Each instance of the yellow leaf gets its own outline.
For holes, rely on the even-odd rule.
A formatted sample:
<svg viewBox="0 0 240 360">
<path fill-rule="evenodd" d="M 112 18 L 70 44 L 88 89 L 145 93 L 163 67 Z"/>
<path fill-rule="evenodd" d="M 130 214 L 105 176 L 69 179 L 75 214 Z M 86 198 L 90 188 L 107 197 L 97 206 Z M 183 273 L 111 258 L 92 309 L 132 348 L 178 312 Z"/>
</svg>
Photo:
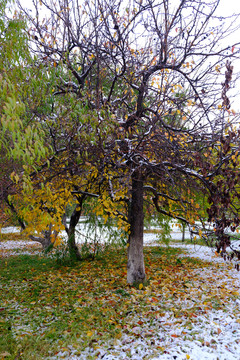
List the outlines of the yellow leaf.
<svg viewBox="0 0 240 360">
<path fill-rule="evenodd" d="M 139 289 L 141 290 L 143 288 L 143 284 L 141 284 L 143 283 L 139 284 Z"/>
<path fill-rule="evenodd" d="M 121 333 L 117 333 L 115 336 L 116 339 L 120 339 L 122 337 L 122 333 L 120 332 Z"/>
<path fill-rule="evenodd" d="M 87 334 L 88 337 L 90 337 L 94 334 L 93 331 L 88 331 Z"/>
<path fill-rule="evenodd" d="M 186 359 L 190 359 L 190 355 L 186 354 Z"/>
<path fill-rule="evenodd" d="M 157 346 L 157 350 L 158 349 L 161 351 L 165 351 L 165 348 L 161 346 Z"/>
</svg>

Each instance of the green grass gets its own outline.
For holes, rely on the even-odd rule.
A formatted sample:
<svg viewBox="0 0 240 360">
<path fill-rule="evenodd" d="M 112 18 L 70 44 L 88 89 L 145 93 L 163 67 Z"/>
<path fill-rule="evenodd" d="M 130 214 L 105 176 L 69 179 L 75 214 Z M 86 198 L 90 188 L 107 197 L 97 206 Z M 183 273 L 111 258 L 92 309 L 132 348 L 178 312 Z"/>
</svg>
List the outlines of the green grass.
<svg viewBox="0 0 240 360">
<path fill-rule="evenodd" d="M 78 355 L 88 346 L 95 348 L 109 341 L 121 338 L 123 333 L 128 334 L 130 326 L 136 326 L 134 316 L 145 317 L 153 327 L 155 312 L 153 303 L 157 301 L 158 313 L 170 311 L 181 315 L 181 304 L 175 305 L 176 296 L 182 297 L 185 293 L 187 297 L 193 282 L 191 272 L 212 265 L 196 260 L 180 257 L 181 250 L 175 248 L 147 247 L 145 251 L 145 265 L 147 270 L 148 284 L 142 291 L 126 285 L 126 249 L 109 249 L 104 254 L 93 261 L 87 260 L 67 266 L 59 266 L 55 260 L 49 257 L 21 255 L 1 259 L 0 268 L 0 357 L 9 360 L 19 359 L 26 360 L 47 359 L 61 351 L 65 351 L 67 357 L 74 348 Z M 196 300 L 193 305 L 184 311 L 184 319 L 191 316 Z M 213 307 L 217 306 L 215 297 L 213 295 Z"/>
<path fill-rule="evenodd" d="M 0 266 L 1 295 L 0 314 L 0 326 L 1 330 L 0 343 L 0 353 L 8 353 L 12 355 L 6 358 L 13 359 L 18 356 L 22 359 L 28 359 L 45 358 L 81 338 L 81 348 L 87 346 L 91 335 L 92 327 L 97 328 L 108 334 L 105 338 L 117 336 L 119 332 L 114 321 L 116 314 L 113 304 L 114 297 L 109 307 L 108 293 L 111 289 L 110 299 L 114 293 L 118 298 L 126 298 L 128 294 L 125 282 L 120 274 L 124 270 L 122 264 L 124 258 L 118 250 L 119 259 L 114 253 L 114 260 L 111 253 L 94 261 L 86 261 L 69 266 L 60 267 L 54 259 L 35 256 L 21 255 L 4 259 Z M 102 310 L 106 301 L 106 307 L 103 315 Z"/>
<path fill-rule="evenodd" d="M 172 238 L 170 242 L 170 243 L 183 244 L 200 245 L 205 246 L 209 246 L 209 245 L 205 240 L 201 238 L 196 238 L 198 239 L 192 240 L 187 238 L 183 241 L 181 240 L 177 240 L 173 238 Z"/>
</svg>

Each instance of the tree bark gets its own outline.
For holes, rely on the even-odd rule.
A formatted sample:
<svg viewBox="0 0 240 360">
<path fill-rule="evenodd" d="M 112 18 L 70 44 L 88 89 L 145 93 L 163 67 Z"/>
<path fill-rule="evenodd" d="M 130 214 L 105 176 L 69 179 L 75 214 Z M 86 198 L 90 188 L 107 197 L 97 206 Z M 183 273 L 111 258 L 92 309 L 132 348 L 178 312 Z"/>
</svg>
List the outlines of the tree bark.
<svg viewBox="0 0 240 360">
<path fill-rule="evenodd" d="M 74 210 L 72 214 L 71 213 L 69 228 L 67 225 L 65 219 L 63 219 L 64 226 L 68 236 L 68 247 L 70 255 L 74 258 L 78 260 L 82 259 L 79 249 L 76 244 L 75 237 L 75 232 L 79 219 L 81 215 L 83 202 L 85 198 L 85 195 L 82 195 L 82 196 L 78 198 L 78 204 L 76 205 Z"/>
<path fill-rule="evenodd" d="M 185 232 L 186 224 L 182 222 L 182 242 L 186 241 L 185 240 Z"/>
<path fill-rule="evenodd" d="M 4 196 L 4 199 L 6 203 L 9 207 L 14 215 L 15 215 L 18 222 L 22 230 L 25 230 L 26 228 L 26 226 L 24 222 L 19 216 L 17 211 L 13 204 L 8 200 L 8 196 L 6 196 L 8 195 Z"/>
<path fill-rule="evenodd" d="M 41 243 L 42 246 L 44 250 L 47 250 L 51 248 L 56 240 L 58 234 L 54 229 L 52 232 L 52 224 L 50 224 L 48 230 L 44 230 L 40 233 L 42 233 L 42 236 L 29 235 L 29 238 L 33 241 Z M 54 239 L 53 237 L 54 235 Z"/>
<path fill-rule="evenodd" d="M 75 230 L 76 226 L 78 223 L 81 213 L 81 209 L 79 210 L 76 209 L 79 208 L 79 205 L 77 205 L 72 214 L 70 220 L 70 222 L 67 234 L 68 234 L 68 246 L 70 255 L 74 258 L 78 260 L 81 260 L 81 255 L 78 248 L 76 244 L 75 237 Z"/>
<path fill-rule="evenodd" d="M 143 180 L 141 172 L 135 171 L 132 176 L 132 193 L 130 209 L 130 232 L 128 252 L 127 279 L 127 283 L 137 285 L 144 282 L 146 280 L 144 260 L 143 251 L 143 222 L 144 218 L 143 205 Z"/>
</svg>

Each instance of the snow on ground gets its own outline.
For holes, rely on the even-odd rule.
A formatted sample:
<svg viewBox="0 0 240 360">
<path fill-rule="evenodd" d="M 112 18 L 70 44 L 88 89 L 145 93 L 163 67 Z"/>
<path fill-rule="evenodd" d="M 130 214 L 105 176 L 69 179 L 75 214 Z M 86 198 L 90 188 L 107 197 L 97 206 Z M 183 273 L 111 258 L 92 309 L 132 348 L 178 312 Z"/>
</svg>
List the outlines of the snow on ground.
<svg viewBox="0 0 240 360">
<path fill-rule="evenodd" d="M 123 333 L 122 337 L 110 343 L 101 343 L 97 348 L 89 347 L 82 352 L 81 355 L 75 355 L 76 350 L 71 349 L 71 355 L 67 352 L 62 352 L 52 359 L 79 360 L 95 359 L 112 360 L 124 360 L 128 358 L 138 360 L 146 359 L 175 360 L 183 360 L 187 359 L 198 360 L 240 360 L 240 298 L 235 300 L 229 300 L 228 305 L 226 310 L 220 310 L 210 309 L 199 314 L 193 318 L 191 323 L 175 318 L 173 313 L 168 311 L 155 317 L 152 321 L 143 317 L 139 326 L 139 313 L 134 319 L 134 313 L 130 319 L 131 323 L 127 333 Z M 195 274 L 194 282 L 199 281 L 203 285 L 196 286 L 196 291 L 201 291 L 201 287 L 204 286 L 204 281 L 209 287 L 209 279 L 215 279 L 210 285 L 216 287 L 216 291 L 220 291 L 223 283 L 227 289 L 238 291 L 240 288 L 240 273 L 226 266 L 219 266 L 214 269 L 214 277 L 211 269 L 207 268 L 202 268 L 200 273 Z M 211 261 L 219 264 L 224 263 L 223 259 L 215 254 L 214 250 L 204 246 L 180 244 L 174 244 L 170 246 L 183 248 L 186 253 L 182 255 L 199 258 L 204 261 Z M 31 253 L 30 247 L 36 246 L 32 241 L 5 241 L 0 243 L 0 253 L 26 253 Z M 146 244 L 153 243 L 157 240 L 155 234 L 146 234 L 145 239 Z M 193 306 L 192 299 L 176 299 L 180 302 L 187 308 Z M 156 303 L 153 307 L 157 314 L 158 307 Z M 203 298 L 203 303 L 207 300 Z"/>
<path fill-rule="evenodd" d="M 42 248 L 41 244 L 36 242 L 30 241 L 21 240 L 17 241 L 12 240 L 14 241 L 8 240 L 10 241 L 4 241 L 0 242 L 0 256 L 4 257 L 12 255 L 16 255 L 20 254 L 25 255 L 30 255 L 34 253 L 36 254 L 36 250 L 39 250 L 39 254 L 41 252 Z"/>
<path fill-rule="evenodd" d="M 10 227 L 0 228 L 0 234 L 3 233 L 1 234 L 14 233 L 18 233 L 20 232 L 20 228 L 12 226 Z"/>
<path fill-rule="evenodd" d="M 101 344 L 97 350 L 90 347 L 85 350 L 81 355 L 74 356 L 75 349 L 72 349 L 72 355 L 63 352 L 51 359 L 85 360 L 89 359 L 120 360 L 125 360 L 128 358 L 135 360 L 147 359 L 174 360 L 182 360 L 186 359 L 199 360 L 240 360 L 240 299 L 228 301 L 228 306 L 226 310 L 217 310 L 213 309 L 203 312 L 195 318 L 193 317 L 191 324 L 183 319 L 180 320 L 174 317 L 173 313 L 167 311 L 164 315 L 156 316 L 154 322 L 150 322 L 148 319 L 140 318 L 141 322 L 140 326 L 138 325 L 139 319 L 139 314 L 131 319 L 131 324 L 137 324 L 133 327 L 129 326 L 128 334 L 123 334 L 122 338 L 110 344 Z M 216 288 L 216 295 L 224 284 L 229 291 L 237 291 L 240 287 L 240 275 L 236 270 L 227 268 L 223 259 L 215 254 L 213 250 L 203 246 L 178 244 L 174 244 L 173 247 L 180 247 L 187 252 L 181 256 L 195 257 L 205 261 L 217 262 L 225 265 L 215 269 L 214 276 L 211 269 L 207 268 L 202 268 L 200 274 L 196 272 L 196 279 L 200 280 L 200 283 L 203 288 L 209 286 L 208 280 L 214 278 L 214 283 L 210 284 Z M 190 299 L 186 300 L 180 299 L 175 301 L 180 303 L 187 308 L 195 305 Z M 196 291 L 201 291 L 201 287 L 196 284 Z M 207 298 L 203 298 L 201 302 L 207 301 Z M 156 304 L 155 309 L 156 312 L 158 308 Z"/>
</svg>

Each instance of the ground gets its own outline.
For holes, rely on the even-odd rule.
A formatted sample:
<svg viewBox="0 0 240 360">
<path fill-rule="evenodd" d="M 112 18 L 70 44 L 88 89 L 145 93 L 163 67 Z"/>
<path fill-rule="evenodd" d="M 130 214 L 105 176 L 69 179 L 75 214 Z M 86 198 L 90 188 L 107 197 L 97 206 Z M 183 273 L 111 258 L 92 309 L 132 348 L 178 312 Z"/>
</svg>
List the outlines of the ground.
<svg viewBox="0 0 240 360">
<path fill-rule="evenodd" d="M 108 266 L 102 258 L 97 262 L 87 262 L 76 268 L 44 268 L 46 261 L 42 259 L 42 273 L 32 263 L 26 273 L 17 275 L 15 281 L 7 278 L 7 271 L 0 279 L 0 288 L 3 292 L 0 314 L 11 323 L 11 333 L 14 338 L 12 348 L 1 346 L 0 358 L 11 359 L 15 347 L 19 346 L 19 358 L 24 360 L 33 359 L 26 348 L 25 339 L 40 338 L 39 343 L 35 341 L 35 350 L 40 346 L 38 358 L 51 359 L 83 360 L 88 359 L 144 359 L 181 360 L 185 359 L 202 360 L 232 360 L 240 359 L 240 307 L 239 289 L 240 281 L 239 274 L 231 263 L 227 264 L 213 250 L 203 246 L 185 245 L 172 243 L 169 248 L 162 246 L 150 246 L 151 235 L 146 236 L 145 258 L 149 283 L 141 289 L 127 287 L 124 282 L 125 272 L 124 253 L 119 255 L 119 260 L 113 260 L 113 252 L 109 257 Z M 9 265 L 13 264 L 13 252 L 20 257 L 23 252 L 34 257 L 41 250 L 31 242 L 17 240 L 0 242 L 0 255 Z M 50 339 L 57 344 L 48 349 L 48 357 L 41 346 Z M 0 324 L 4 324 L 4 320 L 0 320 Z"/>
</svg>

